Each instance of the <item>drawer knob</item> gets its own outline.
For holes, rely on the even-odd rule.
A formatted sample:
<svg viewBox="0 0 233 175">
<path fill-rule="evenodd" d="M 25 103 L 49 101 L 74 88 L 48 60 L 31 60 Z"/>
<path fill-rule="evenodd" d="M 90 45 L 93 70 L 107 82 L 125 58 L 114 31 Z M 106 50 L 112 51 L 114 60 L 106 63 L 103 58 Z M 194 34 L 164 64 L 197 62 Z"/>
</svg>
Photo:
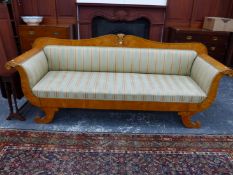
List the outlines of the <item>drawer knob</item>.
<svg viewBox="0 0 233 175">
<path fill-rule="evenodd" d="M 192 40 L 194 38 L 191 36 L 186 36 L 187 41 L 188 40 Z"/>
<path fill-rule="evenodd" d="M 53 35 L 59 35 L 61 33 L 58 32 L 54 32 Z"/>
<path fill-rule="evenodd" d="M 31 35 L 35 35 L 35 31 L 29 31 L 28 34 Z"/>
<path fill-rule="evenodd" d="M 216 49 L 216 47 L 210 47 L 211 52 L 212 51 L 215 51 Z"/>
<path fill-rule="evenodd" d="M 212 39 L 215 41 L 219 40 L 218 39 L 218 37 L 213 37 Z"/>
</svg>

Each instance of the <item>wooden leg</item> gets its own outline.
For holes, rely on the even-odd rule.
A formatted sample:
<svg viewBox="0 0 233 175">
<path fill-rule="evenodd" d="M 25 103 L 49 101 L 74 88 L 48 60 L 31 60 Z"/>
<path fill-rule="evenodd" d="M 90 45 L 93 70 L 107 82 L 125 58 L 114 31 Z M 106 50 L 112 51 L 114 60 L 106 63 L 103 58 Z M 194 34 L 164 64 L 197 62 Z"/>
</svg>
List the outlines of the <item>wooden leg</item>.
<svg viewBox="0 0 233 175">
<path fill-rule="evenodd" d="M 178 115 L 181 116 L 182 120 L 183 123 L 185 127 L 190 128 L 200 128 L 201 126 L 201 125 L 200 121 L 194 121 L 196 122 L 191 121 L 191 118 L 193 114 L 194 116 L 195 112 L 179 112 Z"/>
<path fill-rule="evenodd" d="M 45 111 L 45 116 L 43 117 L 37 117 L 33 120 L 37 123 L 40 124 L 47 124 L 52 122 L 54 118 L 55 113 L 58 111 L 58 108 L 43 108 L 44 113 Z"/>
</svg>

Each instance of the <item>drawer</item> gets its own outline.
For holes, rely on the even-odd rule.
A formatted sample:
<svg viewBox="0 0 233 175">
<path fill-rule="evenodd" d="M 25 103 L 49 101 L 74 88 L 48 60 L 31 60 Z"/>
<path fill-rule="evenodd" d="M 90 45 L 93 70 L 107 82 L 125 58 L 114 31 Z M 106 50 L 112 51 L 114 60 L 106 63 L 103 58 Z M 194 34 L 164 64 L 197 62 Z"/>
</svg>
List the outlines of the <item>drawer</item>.
<svg viewBox="0 0 233 175">
<path fill-rule="evenodd" d="M 19 33 L 21 45 L 21 51 L 24 52 L 32 48 L 32 45 L 35 40 L 40 37 L 50 37 L 64 39 L 72 39 L 73 37 L 73 30 L 72 26 L 45 26 L 47 25 L 34 26 L 20 25 L 19 28 Z"/>
<path fill-rule="evenodd" d="M 219 35 L 221 36 L 217 35 L 202 35 L 201 38 L 202 42 L 214 44 L 221 45 L 227 45 L 228 43 L 229 36 L 227 35 Z"/>
<path fill-rule="evenodd" d="M 223 62 L 224 58 L 226 54 L 226 49 L 227 48 L 216 45 L 207 44 L 206 46 L 208 50 L 208 54 L 221 62 Z"/>
<path fill-rule="evenodd" d="M 213 53 L 209 53 L 209 55 L 220 62 L 224 64 L 225 60 L 225 56 L 227 55 L 223 54 Z"/>
<path fill-rule="evenodd" d="M 199 35 L 190 33 L 176 33 L 175 37 L 174 38 L 175 42 L 196 42 L 200 41 L 200 39 Z"/>
<path fill-rule="evenodd" d="M 42 37 L 52 37 L 66 39 L 70 38 L 71 34 L 71 31 L 69 27 L 64 27 L 46 26 L 20 26 L 19 29 L 19 33 L 20 37 L 31 37 L 35 38 Z"/>
<path fill-rule="evenodd" d="M 221 54 L 225 53 L 227 48 L 223 46 L 216 45 L 210 44 L 205 44 L 207 48 L 209 53 L 217 53 Z"/>
</svg>

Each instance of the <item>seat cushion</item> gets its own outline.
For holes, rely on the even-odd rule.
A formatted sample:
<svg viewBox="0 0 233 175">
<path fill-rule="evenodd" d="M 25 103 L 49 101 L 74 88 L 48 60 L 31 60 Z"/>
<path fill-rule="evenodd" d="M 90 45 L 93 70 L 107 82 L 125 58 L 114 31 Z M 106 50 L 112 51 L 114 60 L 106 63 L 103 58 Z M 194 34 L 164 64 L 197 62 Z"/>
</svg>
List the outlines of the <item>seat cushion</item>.
<svg viewBox="0 0 233 175">
<path fill-rule="evenodd" d="M 37 96 L 43 98 L 87 99 L 96 100 L 109 100 L 132 101 L 142 101 L 165 102 L 175 102 L 198 103 L 202 102 L 206 98 L 206 94 L 201 89 L 189 76 L 167 75 L 146 74 L 130 73 L 121 73 L 99 72 L 89 72 L 55 71 L 49 71 L 33 88 L 33 93 Z"/>
</svg>

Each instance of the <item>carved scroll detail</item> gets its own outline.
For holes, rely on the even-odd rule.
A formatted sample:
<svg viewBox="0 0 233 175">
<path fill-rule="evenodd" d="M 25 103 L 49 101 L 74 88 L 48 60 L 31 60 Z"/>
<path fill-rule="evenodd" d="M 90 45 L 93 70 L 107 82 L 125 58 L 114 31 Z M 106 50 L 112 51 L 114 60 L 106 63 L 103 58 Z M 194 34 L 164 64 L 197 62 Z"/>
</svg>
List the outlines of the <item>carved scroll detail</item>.
<svg viewBox="0 0 233 175">
<path fill-rule="evenodd" d="M 121 46 L 123 45 L 124 41 L 125 34 L 117 34 L 118 40 L 118 45 Z"/>
<path fill-rule="evenodd" d="M 19 65 L 18 64 L 15 60 L 14 60 L 12 60 L 10 61 L 5 64 L 5 68 L 8 70 L 11 70 L 9 69 L 14 68 Z"/>
<path fill-rule="evenodd" d="M 54 118 L 55 113 L 60 109 L 57 108 L 42 108 L 45 113 L 45 116 L 41 118 L 42 117 L 37 117 L 33 120 L 37 123 L 40 124 L 47 124 L 52 122 Z"/>
<path fill-rule="evenodd" d="M 192 114 L 193 115 L 197 112 L 179 112 L 178 115 L 180 116 L 185 127 L 190 128 L 200 128 L 201 126 L 201 125 L 200 121 L 194 121 L 196 122 L 191 121 Z"/>
</svg>

